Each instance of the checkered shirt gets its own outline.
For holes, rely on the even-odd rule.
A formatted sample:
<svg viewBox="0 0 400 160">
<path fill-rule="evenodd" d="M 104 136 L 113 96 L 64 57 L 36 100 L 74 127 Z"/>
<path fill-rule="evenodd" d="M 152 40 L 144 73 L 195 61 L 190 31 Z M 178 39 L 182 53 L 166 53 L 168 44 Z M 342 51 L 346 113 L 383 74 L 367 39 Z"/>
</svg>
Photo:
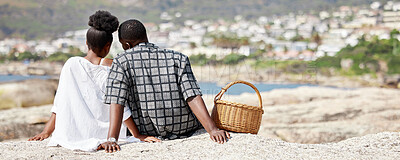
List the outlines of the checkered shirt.
<svg viewBox="0 0 400 160">
<path fill-rule="evenodd" d="M 181 53 L 170 50 L 160 49 L 155 45 L 151 43 L 140 43 L 140 44 L 118 55 L 113 61 L 107 81 L 107 88 L 105 98 L 105 104 L 119 104 L 125 106 L 130 107 L 134 121 L 138 129 L 141 134 L 164 137 L 166 138 L 189 134 L 202 127 L 198 120 L 186 102 L 187 98 L 202 94 L 195 78 L 192 72 L 190 63 L 188 57 Z"/>
</svg>

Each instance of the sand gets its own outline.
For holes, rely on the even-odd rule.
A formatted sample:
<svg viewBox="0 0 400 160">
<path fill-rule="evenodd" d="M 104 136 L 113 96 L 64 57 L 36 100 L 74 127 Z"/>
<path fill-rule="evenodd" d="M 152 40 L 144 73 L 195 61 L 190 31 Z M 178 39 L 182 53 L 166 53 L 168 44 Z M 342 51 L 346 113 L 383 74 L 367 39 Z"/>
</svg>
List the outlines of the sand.
<svg viewBox="0 0 400 160">
<path fill-rule="evenodd" d="M 352 138 L 338 143 L 320 144 L 298 144 L 285 142 L 281 140 L 261 137 L 261 136 L 245 134 L 232 134 L 232 138 L 226 144 L 218 144 L 209 140 L 208 134 L 203 134 L 184 139 L 169 141 L 164 141 L 160 143 L 139 143 L 121 144 L 122 151 L 114 153 L 105 153 L 104 151 L 90 152 L 73 151 L 59 147 L 46 147 L 48 140 L 40 142 L 30 142 L 24 141 L 0 143 L 0 159 L 227 159 L 231 160 L 256 159 L 400 159 L 400 133 L 385 132 L 383 133 L 369 135 L 362 137 Z"/>
</svg>

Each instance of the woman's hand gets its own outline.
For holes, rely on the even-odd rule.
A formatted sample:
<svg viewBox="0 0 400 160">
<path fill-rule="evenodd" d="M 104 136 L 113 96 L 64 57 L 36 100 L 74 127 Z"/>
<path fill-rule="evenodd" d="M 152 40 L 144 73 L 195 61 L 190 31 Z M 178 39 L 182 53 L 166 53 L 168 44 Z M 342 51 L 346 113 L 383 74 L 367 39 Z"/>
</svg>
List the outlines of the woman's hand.
<svg viewBox="0 0 400 160">
<path fill-rule="evenodd" d="M 230 139 L 230 135 L 227 131 L 223 130 L 216 129 L 212 130 L 209 134 L 210 134 L 210 139 L 214 141 L 215 142 L 222 144 L 228 141 L 226 140 L 229 139 Z"/>
<path fill-rule="evenodd" d="M 47 138 L 52 134 L 55 129 L 55 126 L 56 114 L 54 113 L 53 112 L 49 120 L 46 124 L 45 127 L 41 133 L 36 135 L 33 137 L 27 140 L 30 141 L 41 141 Z"/>
<path fill-rule="evenodd" d="M 35 136 L 27 140 L 30 141 L 42 141 L 50 136 L 51 135 L 46 132 L 41 132 L 43 133 L 38 134 Z"/>
<path fill-rule="evenodd" d="M 161 142 L 161 140 L 158 140 L 160 139 L 153 137 L 155 136 L 140 135 L 139 135 L 134 138 L 137 138 L 141 141 L 152 143 L 157 142 Z"/>
<path fill-rule="evenodd" d="M 115 142 L 107 142 L 109 141 L 105 142 L 99 145 L 97 149 L 97 150 L 101 150 L 104 149 L 106 153 L 110 153 L 120 151 L 120 146 Z"/>
</svg>

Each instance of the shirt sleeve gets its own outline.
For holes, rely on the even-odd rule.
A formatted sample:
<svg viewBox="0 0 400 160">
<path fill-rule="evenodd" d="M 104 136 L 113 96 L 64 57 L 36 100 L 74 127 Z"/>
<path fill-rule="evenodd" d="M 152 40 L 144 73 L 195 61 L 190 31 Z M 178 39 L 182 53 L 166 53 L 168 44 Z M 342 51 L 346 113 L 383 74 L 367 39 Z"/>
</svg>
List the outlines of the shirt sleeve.
<svg viewBox="0 0 400 160">
<path fill-rule="evenodd" d="M 185 56 L 181 62 L 182 72 L 180 76 L 180 87 L 185 100 L 186 100 L 191 97 L 197 96 L 198 95 L 202 95 L 200 88 L 194 75 L 192 71 L 190 62 L 187 56 Z"/>
<path fill-rule="evenodd" d="M 131 111 L 129 107 L 127 105 L 125 108 L 124 106 L 123 120 L 123 121 L 127 120 L 130 116 L 131 118 Z"/>
<path fill-rule="evenodd" d="M 106 104 L 119 104 L 125 106 L 129 106 L 127 105 L 128 99 L 128 90 L 129 84 L 128 86 L 128 81 L 125 70 L 124 70 L 122 65 L 115 58 L 110 69 L 109 74 L 107 79 L 106 92 L 104 102 Z"/>
</svg>

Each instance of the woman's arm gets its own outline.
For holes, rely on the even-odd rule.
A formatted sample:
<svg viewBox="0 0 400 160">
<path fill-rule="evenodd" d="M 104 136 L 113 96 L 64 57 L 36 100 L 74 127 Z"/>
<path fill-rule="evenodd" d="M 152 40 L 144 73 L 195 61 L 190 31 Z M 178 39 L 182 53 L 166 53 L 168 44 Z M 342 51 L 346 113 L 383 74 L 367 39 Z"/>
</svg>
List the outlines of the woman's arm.
<svg viewBox="0 0 400 160">
<path fill-rule="evenodd" d="M 45 127 L 41 133 L 27 140 L 30 141 L 41 141 L 49 137 L 53 132 L 55 128 L 55 126 L 56 114 L 54 113 L 53 112 L 49 120 L 46 124 Z"/>
<path fill-rule="evenodd" d="M 133 117 L 129 117 L 128 119 L 124 121 L 125 124 L 134 137 L 140 139 L 141 141 L 150 142 L 159 142 L 161 141 L 153 136 L 149 136 L 140 134 L 137 127 L 132 118 Z"/>
</svg>

